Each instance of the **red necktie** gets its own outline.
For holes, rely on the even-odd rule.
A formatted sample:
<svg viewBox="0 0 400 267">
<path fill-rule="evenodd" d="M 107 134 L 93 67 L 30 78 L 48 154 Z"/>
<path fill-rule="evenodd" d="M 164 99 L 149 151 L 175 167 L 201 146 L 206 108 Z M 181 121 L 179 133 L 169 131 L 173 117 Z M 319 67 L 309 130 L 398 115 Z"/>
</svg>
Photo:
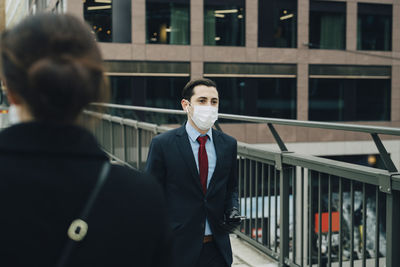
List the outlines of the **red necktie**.
<svg viewBox="0 0 400 267">
<path fill-rule="evenodd" d="M 199 170 L 200 180 L 203 190 L 204 193 L 206 193 L 207 187 L 208 167 L 208 159 L 206 150 L 205 145 L 207 141 L 208 137 L 207 135 L 205 136 L 200 136 L 196 139 L 200 144 L 200 146 L 198 152 Z"/>
</svg>

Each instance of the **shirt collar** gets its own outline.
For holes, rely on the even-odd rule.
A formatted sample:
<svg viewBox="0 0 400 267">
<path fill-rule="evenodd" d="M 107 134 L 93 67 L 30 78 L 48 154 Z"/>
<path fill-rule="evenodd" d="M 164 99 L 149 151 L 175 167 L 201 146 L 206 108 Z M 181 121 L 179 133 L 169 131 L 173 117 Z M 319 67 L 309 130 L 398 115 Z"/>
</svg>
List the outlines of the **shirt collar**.
<svg viewBox="0 0 400 267">
<path fill-rule="evenodd" d="M 212 138 L 212 129 L 211 127 L 205 135 L 203 135 L 196 130 L 189 122 L 188 120 L 186 123 L 185 129 L 186 127 L 186 131 L 189 137 L 192 142 L 196 142 L 196 141 L 199 136 L 203 136 L 207 135 L 211 142 L 213 141 Z"/>
</svg>

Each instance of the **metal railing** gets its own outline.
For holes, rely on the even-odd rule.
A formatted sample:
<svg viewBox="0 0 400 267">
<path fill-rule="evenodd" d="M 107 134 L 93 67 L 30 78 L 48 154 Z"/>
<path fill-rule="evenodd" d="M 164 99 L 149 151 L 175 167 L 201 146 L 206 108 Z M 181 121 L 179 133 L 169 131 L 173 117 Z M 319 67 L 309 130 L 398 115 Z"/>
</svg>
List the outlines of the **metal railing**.
<svg viewBox="0 0 400 267">
<path fill-rule="evenodd" d="M 241 213 L 247 217 L 236 234 L 273 258 L 282 266 L 382 266 L 395 267 L 400 266 L 400 255 L 398 246 L 400 239 L 400 211 L 400 175 L 380 139 L 379 134 L 400 136 L 400 129 L 392 128 L 330 123 L 287 120 L 220 114 L 219 118 L 267 124 L 279 146 L 281 151 L 261 149 L 245 143 L 238 142 L 238 160 L 239 196 Z M 273 125 L 286 125 L 370 133 L 387 170 L 372 168 L 314 156 L 289 152 Z M 85 111 L 86 118 L 96 118 L 99 122 L 91 124 L 93 131 L 106 152 L 116 161 L 134 168 L 143 169 L 152 137 L 171 128 L 91 111 Z M 107 104 L 94 104 L 98 106 L 175 115 L 184 115 L 183 111 Z"/>
</svg>

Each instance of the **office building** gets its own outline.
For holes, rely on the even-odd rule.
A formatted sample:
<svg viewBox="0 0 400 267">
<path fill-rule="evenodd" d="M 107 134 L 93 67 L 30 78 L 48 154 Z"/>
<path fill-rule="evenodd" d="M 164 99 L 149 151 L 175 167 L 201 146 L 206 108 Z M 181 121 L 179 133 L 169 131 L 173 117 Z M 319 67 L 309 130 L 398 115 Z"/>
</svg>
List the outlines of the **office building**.
<svg viewBox="0 0 400 267">
<path fill-rule="evenodd" d="M 43 9 L 54 12 L 70 12 L 85 19 L 91 26 L 99 41 L 112 87 L 112 101 L 121 104 L 166 108 L 179 108 L 180 90 L 189 79 L 207 77 L 217 81 L 220 94 L 220 112 L 245 115 L 290 119 L 369 124 L 396 127 L 400 126 L 400 23 L 400 2 L 396 0 L 350 0 L 344 1 L 286 0 L 119 0 L 36 0 L 29 3 L 30 13 Z M 292 143 L 314 142 L 331 143 L 334 153 L 368 153 L 362 140 L 371 140 L 369 135 L 339 132 L 327 135 L 325 131 L 285 127 L 277 127 L 284 141 Z M 226 123 L 222 127 L 240 140 L 251 143 L 269 143 L 273 141 L 266 125 Z M 400 148 L 397 141 L 391 141 L 392 156 L 399 162 Z M 342 144 L 348 144 L 347 148 L 335 145 L 338 140 Z"/>
</svg>

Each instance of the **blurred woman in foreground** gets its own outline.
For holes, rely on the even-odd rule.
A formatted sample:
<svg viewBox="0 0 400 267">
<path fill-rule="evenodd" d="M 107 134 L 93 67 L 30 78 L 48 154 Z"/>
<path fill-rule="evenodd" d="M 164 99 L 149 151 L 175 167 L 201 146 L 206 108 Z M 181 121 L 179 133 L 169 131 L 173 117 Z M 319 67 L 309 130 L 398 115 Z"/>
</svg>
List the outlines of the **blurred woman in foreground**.
<svg viewBox="0 0 400 267">
<path fill-rule="evenodd" d="M 89 132 L 77 125 L 78 118 L 85 106 L 92 102 L 104 100 L 108 89 L 105 83 L 100 52 L 89 27 L 80 20 L 70 15 L 41 14 L 29 17 L 13 28 L 2 33 L 0 41 L 0 76 L 6 88 L 10 104 L 15 105 L 20 122 L 0 132 L 0 203 L 1 219 L 0 266 L 166 266 L 165 260 L 168 256 L 168 248 L 166 217 L 161 190 L 157 184 L 139 172 L 122 167 L 108 165 L 108 159 Z"/>
</svg>

